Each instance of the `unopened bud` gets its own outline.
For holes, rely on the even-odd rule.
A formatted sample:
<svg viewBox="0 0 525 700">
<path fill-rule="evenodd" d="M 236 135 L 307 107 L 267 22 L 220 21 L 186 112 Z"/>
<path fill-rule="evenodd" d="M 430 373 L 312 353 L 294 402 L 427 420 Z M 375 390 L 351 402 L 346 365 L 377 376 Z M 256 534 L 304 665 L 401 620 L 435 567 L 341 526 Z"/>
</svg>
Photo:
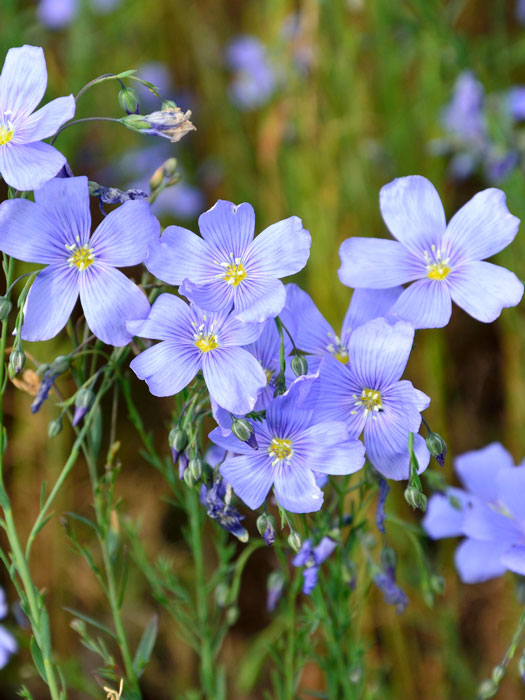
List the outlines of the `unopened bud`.
<svg viewBox="0 0 525 700">
<path fill-rule="evenodd" d="M 520 658 L 518 664 L 518 672 L 520 675 L 523 682 L 524 684 L 525 682 L 525 651 Z"/>
<path fill-rule="evenodd" d="M 162 110 L 169 110 L 178 109 L 177 105 L 176 105 L 175 101 L 171 100 L 163 100 L 161 107 Z"/>
<path fill-rule="evenodd" d="M 220 582 L 215 589 L 215 600 L 218 607 L 223 608 L 227 605 L 230 593 L 229 586 L 223 582 Z"/>
<path fill-rule="evenodd" d="M 4 321 L 8 316 L 10 312 L 12 307 L 12 303 L 8 297 L 2 296 L 0 299 L 0 321 Z"/>
<path fill-rule="evenodd" d="M 235 418 L 232 423 L 231 429 L 234 435 L 240 440 L 244 442 L 248 442 L 252 433 L 253 433 L 253 428 L 249 421 L 245 419 L 239 419 Z"/>
<path fill-rule="evenodd" d="M 293 356 L 291 360 L 291 366 L 292 370 L 297 377 L 302 376 L 308 374 L 308 363 L 306 358 L 303 354 L 299 354 Z"/>
<path fill-rule="evenodd" d="M 441 467 L 444 467 L 445 459 L 447 451 L 447 446 L 445 441 L 438 433 L 430 432 L 426 438 L 426 445 L 430 453 L 436 460 Z"/>
<path fill-rule="evenodd" d="M 186 467 L 183 474 L 183 478 L 187 486 L 191 488 L 193 487 L 195 482 L 192 475 L 191 471 L 187 468 Z"/>
<path fill-rule="evenodd" d="M 288 543 L 290 547 L 294 552 L 298 553 L 302 546 L 302 540 L 300 536 L 296 531 L 292 531 L 288 537 Z"/>
<path fill-rule="evenodd" d="M 85 387 L 78 390 L 76 395 L 74 404 L 75 406 L 75 410 L 73 420 L 73 425 L 76 426 L 85 416 L 93 404 L 95 397 L 94 392 L 89 388 Z"/>
<path fill-rule="evenodd" d="M 25 365 L 26 359 L 25 353 L 19 348 L 15 348 L 15 349 L 11 351 L 9 359 L 9 374 L 11 378 L 17 375 L 21 372 Z"/>
<path fill-rule="evenodd" d="M 239 617 L 239 610 L 237 606 L 230 606 L 226 612 L 226 621 L 229 626 L 233 626 L 237 621 Z"/>
<path fill-rule="evenodd" d="M 478 700 L 488 700 L 496 695 L 498 691 L 498 686 L 491 680 L 484 680 L 478 688 Z"/>
<path fill-rule="evenodd" d="M 162 168 L 165 177 L 169 178 L 174 176 L 177 172 L 177 168 L 178 164 L 176 158 L 169 158 L 163 163 Z"/>
<path fill-rule="evenodd" d="M 427 498 L 417 487 L 413 486 L 408 486 L 405 490 L 404 495 L 405 499 L 408 503 L 413 509 L 419 509 L 423 511 L 426 511 Z"/>
<path fill-rule="evenodd" d="M 439 575 L 435 574 L 430 577 L 430 586 L 433 592 L 439 595 L 443 595 L 445 588 L 445 581 L 443 577 Z"/>
<path fill-rule="evenodd" d="M 269 521 L 270 516 L 269 516 L 265 513 L 263 513 L 257 518 L 256 525 L 258 531 L 260 535 L 263 535 L 265 531 Z"/>
<path fill-rule="evenodd" d="M 61 418 L 56 418 L 49 423 L 48 430 L 48 435 L 51 439 L 57 436 L 62 430 L 62 422 Z"/>
<path fill-rule="evenodd" d="M 194 458 L 190 460 L 188 466 L 188 470 L 191 474 L 194 481 L 198 481 L 202 474 L 202 468 L 203 464 L 201 458 Z"/>
<path fill-rule="evenodd" d="M 186 432 L 180 428 L 173 428 L 169 434 L 169 446 L 177 453 L 182 453 L 187 446 L 188 442 L 188 437 Z"/>
<path fill-rule="evenodd" d="M 142 132 L 146 131 L 150 129 L 150 123 L 144 116 L 137 114 L 128 114 L 120 119 L 120 122 L 130 129 L 137 132 Z"/>
<path fill-rule="evenodd" d="M 164 171 L 162 166 L 158 167 L 150 178 L 149 185 L 152 192 L 153 192 L 159 188 L 162 184 L 164 180 Z"/>
<path fill-rule="evenodd" d="M 49 367 L 50 372 L 55 375 L 59 375 L 65 373 L 69 369 L 71 362 L 71 356 L 66 356 L 62 355 L 58 356 L 54 359 Z"/>
<path fill-rule="evenodd" d="M 139 103 L 139 99 L 137 93 L 133 88 L 127 87 L 123 87 L 118 94 L 118 101 L 123 110 L 128 114 L 138 114 L 140 107 Z"/>
<path fill-rule="evenodd" d="M 505 674 L 506 670 L 504 665 L 500 664 L 493 668 L 491 678 L 492 676 L 492 681 L 498 686 L 501 682 Z"/>
</svg>

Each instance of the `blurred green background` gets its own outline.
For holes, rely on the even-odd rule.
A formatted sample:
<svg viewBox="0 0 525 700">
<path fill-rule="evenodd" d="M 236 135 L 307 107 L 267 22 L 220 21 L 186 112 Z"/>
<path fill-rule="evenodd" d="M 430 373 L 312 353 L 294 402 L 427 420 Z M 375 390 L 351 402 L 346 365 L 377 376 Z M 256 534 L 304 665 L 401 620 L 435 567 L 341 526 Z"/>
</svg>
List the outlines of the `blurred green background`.
<svg viewBox="0 0 525 700">
<path fill-rule="evenodd" d="M 299 279 L 334 326 L 341 324 L 351 293 L 337 281 L 338 245 L 351 235 L 388 236 L 378 208 L 378 189 L 395 177 L 417 173 L 428 177 L 439 190 L 449 217 L 486 183 L 474 176 L 458 185 L 448 176 L 446 159 L 432 155 L 428 143 L 441 135 L 439 116 L 459 72 L 472 68 L 489 93 L 525 82 L 525 29 L 515 21 L 515 2 L 476 0 L 171 0 L 122 0 L 112 11 L 100 13 L 90 0 L 82 0 L 71 24 L 53 31 L 38 21 L 35 2 L 0 0 L 0 59 L 10 47 L 27 43 L 44 46 L 49 72 L 48 98 L 75 92 L 95 76 L 159 62 L 166 66 L 171 85 L 169 94 L 183 109 L 191 108 L 197 131 L 145 159 L 151 172 L 170 154 L 178 158 L 185 183 L 201 190 L 204 210 L 219 198 L 254 204 L 259 229 L 295 213 L 313 235 L 311 260 Z M 429 545 L 429 555 L 446 580 L 446 593 L 430 609 L 410 584 L 413 571 L 401 563 L 400 578 L 412 601 L 401 617 L 373 590 L 358 623 L 370 643 L 371 689 L 381 676 L 378 698 L 474 698 L 478 683 L 503 656 L 517 618 L 511 576 L 481 585 L 461 586 L 452 564 L 453 542 Z M 451 456 L 499 440 L 520 460 L 525 456 L 525 330 L 522 310 L 506 310 L 497 323 L 485 327 L 456 309 L 447 329 L 419 332 L 407 375 L 432 398 L 427 420 L 446 438 Z M 57 516 L 41 535 L 32 563 L 37 583 L 47 590 L 57 652 L 90 671 L 96 662 L 78 643 L 63 606 L 77 608 L 104 619 L 103 598 L 88 569 L 68 547 Z M 40 481 L 53 478 L 68 452 L 68 431 L 50 443 L 46 426 L 55 413 L 49 404 L 36 416 L 29 414 L 30 396 L 11 387 L 6 410 L 12 425 L 9 484 L 20 529 L 25 532 L 38 507 Z M 253 643 L 272 621 L 265 611 L 265 577 L 276 563 L 271 551 L 258 552 L 245 574 L 240 616 L 223 650 L 232 700 L 261 697 L 267 683 L 264 658 L 254 659 Z M 140 456 L 124 412 L 120 424 L 123 469 L 117 485 L 127 513 L 143 520 L 142 537 L 150 553 L 166 552 L 184 562 L 189 555 L 180 545 L 180 525 L 162 499 L 167 489 Z M 56 141 L 75 171 L 105 185 L 124 186 L 139 179 L 139 153 L 159 140 L 133 134 L 118 124 L 74 125 Z M 280 83 L 266 103 L 253 110 L 240 110 L 230 99 L 231 72 L 224 57 L 228 43 L 239 34 L 253 34 L 265 44 L 280 73 Z M 194 655 L 178 640 L 169 617 L 165 617 L 153 661 L 144 677 L 145 698 L 172 699 L 196 683 Z M 125 615 L 131 638 L 137 638 L 155 607 L 141 577 L 133 573 Z M 121 116 L 115 83 L 105 83 L 88 92 L 79 102 L 77 116 Z M 80 463 L 55 510 L 89 511 L 89 485 L 84 467 Z M 18 683 L 31 673 L 26 649 L 0 675 L 0 699 L 12 700 Z M 170 404 L 135 388 L 161 446 Z M 525 216 L 524 174 L 517 170 L 500 185 L 507 194 L 510 211 L 521 218 Z M 521 278 L 525 277 L 525 240 L 520 233 L 513 246 L 498 257 Z M 515 669 L 503 681 L 500 698 L 524 697 Z M 402 499 L 403 484 L 394 485 L 389 507 L 418 522 Z M 27 347 L 41 362 L 60 352 L 60 341 Z M 322 674 L 314 667 L 305 670 L 304 687 L 323 689 Z M 195 230 L 197 215 L 165 215 L 162 223 L 179 223 Z M 405 539 L 391 532 L 402 562 L 414 560 Z M 299 30 L 291 37 L 282 29 L 296 12 Z M 293 66 L 298 54 L 307 57 L 308 68 Z M 454 481 L 450 458 L 444 470 L 448 482 Z M 14 592 L 1 574 L 12 601 Z M 77 699 L 85 697 L 79 680 Z"/>
</svg>

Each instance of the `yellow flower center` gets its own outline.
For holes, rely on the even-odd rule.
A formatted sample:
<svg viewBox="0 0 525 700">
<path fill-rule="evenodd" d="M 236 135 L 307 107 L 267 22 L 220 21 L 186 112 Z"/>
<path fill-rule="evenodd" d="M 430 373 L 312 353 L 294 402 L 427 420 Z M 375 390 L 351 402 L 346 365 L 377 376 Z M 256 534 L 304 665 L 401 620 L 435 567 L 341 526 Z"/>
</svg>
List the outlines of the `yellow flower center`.
<svg viewBox="0 0 525 700">
<path fill-rule="evenodd" d="M 430 279 L 440 281 L 444 280 L 448 276 L 451 271 L 449 264 L 449 257 L 446 257 L 446 252 L 442 249 L 437 249 L 435 245 L 432 245 L 430 255 L 426 250 L 424 254 L 426 264 L 427 276 Z"/>
<path fill-rule="evenodd" d="M 247 277 L 247 275 L 240 257 L 234 257 L 233 253 L 230 253 L 228 262 L 221 262 L 215 261 L 216 264 L 225 269 L 216 276 L 222 279 L 229 285 L 236 287 Z"/>
<path fill-rule="evenodd" d="M 329 343 L 326 347 L 329 352 L 339 361 L 344 364 L 348 364 L 349 358 L 347 348 L 345 347 L 338 336 L 334 336 L 334 341 Z M 332 333 L 329 334 L 332 335 Z"/>
<path fill-rule="evenodd" d="M 369 388 L 364 388 L 359 397 L 355 394 L 351 395 L 355 399 L 354 403 L 355 409 L 350 413 L 356 414 L 358 409 L 363 409 L 366 416 L 371 412 L 373 418 L 376 419 L 376 413 L 384 411 L 383 410 L 382 400 L 380 392 Z"/>
<path fill-rule="evenodd" d="M 274 465 L 283 460 L 288 461 L 290 460 L 293 454 L 292 444 L 290 440 L 279 438 L 273 438 L 268 450 L 269 455 L 273 458 L 272 465 Z"/>
<path fill-rule="evenodd" d="M 212 334 L 207 335 L 201 334 L 195 341 L 195 345 L 204 353 L 208 352 L 219 347 L 218 343 L 217 336 Z"/>
<path fill-rule="evenodd" d="M 7 125 L 0 125 L 0 146 L 6 145 L 8 143 L 12 140 L 14 134 L 14 130 L 10 121 Z"/>
<path fill-rule="evenodd" d="M 66 244 L 65 247 L 70 252 L 70 256 L 67 260 L 70 267 L 76 266 L 79 271 L 84 270 L 94 263 L 95 257 L 93 249 L 86 244 L 82 246 L 78 246 L 77 244 Z"/>
<path fill-rule="evenodd" d="M 264 369 L 263 367 L 263 370 L 265 374 L 267 382 L 267 386 L 269 384 L 275 372 L 273 371 L 275 370 L 268 369 Z"/>
</svg>

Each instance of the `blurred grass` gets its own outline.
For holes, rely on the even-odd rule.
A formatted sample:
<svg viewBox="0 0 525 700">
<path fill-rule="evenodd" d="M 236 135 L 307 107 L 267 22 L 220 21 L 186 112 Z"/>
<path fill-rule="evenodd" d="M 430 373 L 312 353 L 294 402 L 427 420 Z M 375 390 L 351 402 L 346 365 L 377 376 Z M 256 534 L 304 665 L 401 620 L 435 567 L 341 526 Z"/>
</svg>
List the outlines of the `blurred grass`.
<svg viewBox="0 0 525 700">
<path fill-rule="evenodd" d="M 300 280 L 335 327 L 341 323 L 351 293 L 337 279 L 339 244 L 350 235 L 387 236 L 378 208 L 378 189 L 396 176 L 418 173 L 430 178 L 441 193 L 448 217 L 485 184 L 475 180 L 459 185 L 447 178 L 445 161 L 430 155 L 426 144 L 439 135 L 439 113 L 460 70 L 472 68 L 490 93 L 525 81 L 525 31 L 513 21 L 514 1 L 488 3 L 483 0 L 302 0 L 198 0 L 123 1 L 110 15 L 95 15 L 86 1 L 71 28 L 51 33 L 35 22 L 35 3 L 0 0 L 0 57 L 10 47 L 27 42 L 44 46 L 50 74 L 48 98 L 75 91 L 98 74 L 136 68 L 151 60 L 165 61 L 172 73 L 175 93 L 190 93 L 198 131 L 173 148 L 189 180 L 204 189 L 209 206 L 219 197 L 254 203 L 259 229 L 292 214 L 300 215 L 313 236 L 312 257 Z M 510 578 L 477 586 L 459 586 L 452 564 L 452 543 L 445 543 L 428 550 L 438 570 L 445 572 L 447 592 L 430 611 L 414 589 L 408 611 L 400 618 L 371 590 L 360 624 L 375 644 L 371 651 L 372 668 L 383 683 L 379 697 L 428 698 L 474 698 L 476 684 L 502 658 L 516 615 Z M 483 327 L 456 309 L 447 330 L 419 332 L 408 374 L 433 400 L 427 416 L 432 426 L 446 437 L 451 456 L 501 439 L 519 461 L 525 454 L 525 334 L 522 310 L 507 310 L 496 324 Z M 254 33 L 270 46 L 278 44 L 282 22 L 293 11 L 300 11 L 303 41 L 313 49 L 312 70 L 304 77 L 294 76 L 264 108 L 242 114 L 230 103 L 223 47 L 238 33 Z M 67 453 L 68 435 L 50 443 L 46 438 L 47 421 L 54 415 L 48 406 L 37 417 L 29 414 L 29 398 L 13 390 L 8 408 L 16 429 L 9 452 L 12 463 L 11 487 L 19 520 L 29 522 L 37 507 L 40 480 L 53 477 Z M 58 649 L 65 654 L 74 642 L 61 606 L 70 605 L 102 614 L 100 593 L 76 557 L 67 548 L 56 519 L 42 534 L 33 565 L 49 594 Z M 162 488 L 132 445 L 125 445 L 120 491 L 130 512 L 144 518 L 144 537 L 152 551 L 169 551 L 184 560 L 185 555 L 167 534 L 167 510 L 158 506 Z M 150 143 L 116 125 L 77 125 L 64 133 L 57 144 L 69 156 L 73 170 L 93 177 L 127 150 Z M 233 688 L 230 698 L 260 698 L 259 690 L 235 690 L 236 667 L 240 657 L 249 678 L 250 646 L 268 623 L 261 575 L 247 575 L 241 618 L 231 635 L 224 654 Z M 153 698 L 174 697 L 194 681 L 194 658 L 174 637 L 167 622 L 161 633 L 160 658 L 144 676 Z M 80 102 L 78 116 L 119 115 L 115 86 L 108 83 L 90 91 Z M 136 575 L 132 583 L 127 623 L 136 637 L 150 614 L 143 583 Z M 81 464 L 56 508 L 86 510 L 90 490 Z M 523 172 L 516 172 L 504 185 L 511 212 L 525 218 Z M 169 403 L 150 400 L 144 391 L 140 395 L 162 442 Z M 525 240 L 522 234 L 500 260 L 525 278 Z M 500 698 L 521 697 L 517 677 L 504 680 Z M 409 518 L 400 487 L 394 487 L 389 507 Z M 402 560 L 410 555 L 406 539 L 391 531 Z M 417 582 L 417 574 L 401 564 L 400 580 Z M 43 345 L 30 348 L 42 362 L 49 357 Z M 260 565 L 269 570 L 273 559 L 268 552 Z M 94 660 L 82 654 L 77 660 L 89 668 Z M 5 671 L 6 683 L 14 682 L 15 670 Z M 449 459 L 445 476 L 453 480 Z M 50 344 L 52 354 L 60 352 L 57 343 Z M 122 415 L 121 435 L 128 430 Z"/>
</svg>

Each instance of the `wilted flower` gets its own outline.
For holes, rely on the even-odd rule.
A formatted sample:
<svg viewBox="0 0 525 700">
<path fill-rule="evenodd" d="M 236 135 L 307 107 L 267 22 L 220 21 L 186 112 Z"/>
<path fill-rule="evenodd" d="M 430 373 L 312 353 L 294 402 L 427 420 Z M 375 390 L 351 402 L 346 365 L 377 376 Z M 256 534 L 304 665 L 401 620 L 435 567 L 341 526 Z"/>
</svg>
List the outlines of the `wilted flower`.
<svg viewBox="0 0 525 700">
<path fill-rule="evenodd" d="M 247 530 L 240 524 L 244 518 L 235 507 L 231 505 L 231 488 L 220 476 L 215 478 L 211 487 L 202 484 L 200 492 L 200 498 L 202 505 L 206 508 L 208 516 L 217 521 L 219 525 L 231 533 L 242 542 L 247 542 L 249 537 Z"/>
<path fill-rule="evenodd" d="M 72 118 L 75 112 L 75 101 L 72 95 L 55 99 L 39 110 L 34 112 L 44 95 L 47 84 L 47 72 L 43 48 L 25 45 L 8 51 L 0 78 L 0 174 L 9 185 L 19 190 L 30 190 L 39 188 L 56 175 L 66 161 L 65 157 L 51 145 L 41 141 L 55 134 L 62 124 Z"/>
<path fill-rule="evenodd" d="M 310 595 L 317 583 L 318 575 L 320 566 L 332 553 L 337 546 L 337 543 L 329 537 L 325 536 L 321 540 L 317 546 L 313 547 L 310 539 L 305 540 L 302 545 L 301 549 L 292 561 L 293 566 L 298 567 L 305 567 L 303 571 L 303 594 Z"/>
<path fill-rule="evenodd" d="M 340 281 L 349 286 L 382 289 L 414 281 L 401 295 L 390 311 L 409 321 L 416 328 L 443 327 L 450 321 L 453 301 L 477 320 L 490 323 L 499 316 L 503 308 L 517 305 L 523 296 L 523 285 L 515 274 L 504 268 L 484 261 L 510 244 L 518 232 L 520 221 L 507 210 L 505 193 L 492 187 L 477 194 L 454 215 L 447 228 L 444 210 L 437 191 L 425 177 L 412 176 L 397 179 L 380 189 L 380 206 L 383 217 L 396 241 L 371 238 L 351 238 L 343 242 L 340 251 L 342 264 L 339 270 Z"/>
<path fill-rule="evenodd" d="M 114 187 L 105 187 L 94 182 L 89 183 L 90 194 L 98 198 L 101 204 L 121 204 L 127 201 L 139 200 L 148 198 L 148 193 L 143 190 L 136 188 L 131 188 L 124 191 Z"/>
<path fill-rule="evenodd" d="M 181 227 L 167 227 L 159 242 L 152 244 L 146 265 L 151 273 L 168 284 L 181 285 L 180 292 L 202 308 L 212 311 L 230 310 L 233 304 L 235 316 L 243 321 L 263 321 L 281 311 L 285 303 L 286 293 L 280 278 L 294 274 L 304 267 L 309 256 L 311 236 L 303 227 L 300 219 L 294 216 L 270 226 L 254 239 L 255 214 L 252 206 L 246 202 L 237 206 L 227 201 L 219 200 L 212 208 L 198 218 L 202 238 Z"/>
<path fill-rule="evenodd" d="M 169 140 L 173 143 L 180 141 L 185 135 L 191 131 L 196 130 L 194 125 L 190 122 L 191 113 L 190 109 L 184 112 L 178 107 L 172 106 L 165 106 L 160 110 L 146 115 L 132 114 L 122 117 L 120 121 L 127 127 L 132 130 L 140 133 L 160 136 Z"/>
<path fill-rule="evenodd" d="M 35 203 L 25 199 L 7 200 L 0 205 L 1 251 L 25 262 L 48 264 L 36 278 L 29 292 L 21 334 L 23 339 L 33 341 L 51 339 L 65 326 L 79 296 L 88 326 L 93 333 L 104 342 L 116 346 L 126 345 L 132 337 L 125 327 L 126 320 L 145 318 L 149 310 L 149 304 L 144 293 L 117 268 L 139 264 L 145 259 L 150 240 L 159 234 L 160 225 L 151 213 L 147 202 L 129 201 L 110 213 L 90 237 L 91 221 L 88 182 L 86 177 L 53 179 L 35 193 Z"/>
</svg>

